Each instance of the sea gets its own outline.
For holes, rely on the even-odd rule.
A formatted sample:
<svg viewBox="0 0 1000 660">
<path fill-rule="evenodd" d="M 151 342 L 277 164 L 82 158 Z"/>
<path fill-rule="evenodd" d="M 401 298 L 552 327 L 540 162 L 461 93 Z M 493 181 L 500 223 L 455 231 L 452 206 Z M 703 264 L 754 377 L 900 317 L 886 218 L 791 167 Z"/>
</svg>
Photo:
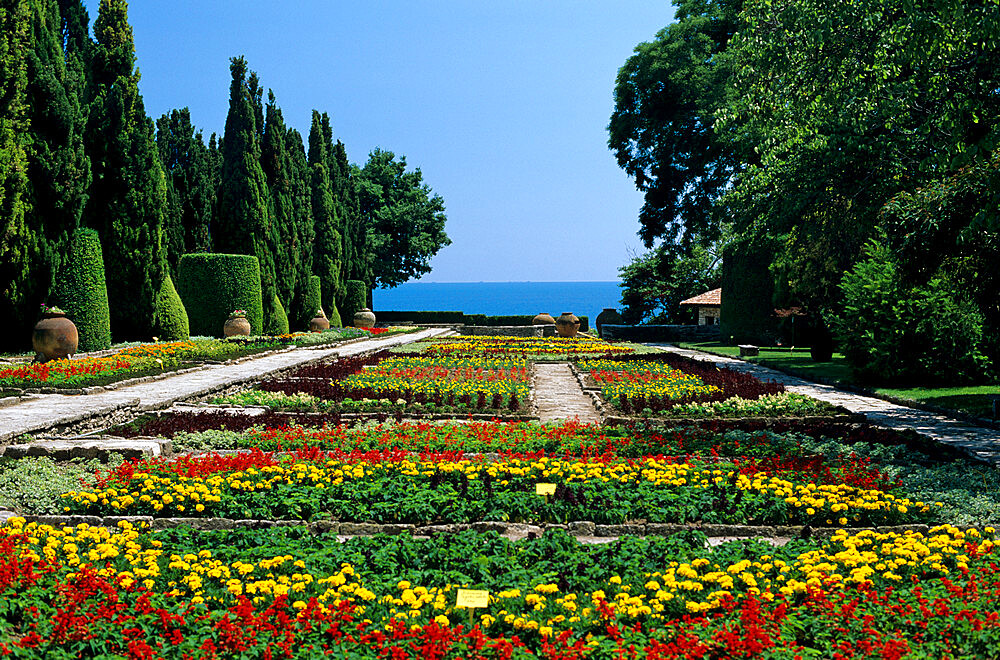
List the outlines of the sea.
<svg viewBox="0 0 1000 660">
<path fill-rule="evenodd" d="M 592 324 L 598 314 L 606 307 L 620 308 L 621 289 L 619 281 L 535 282 L 409 282 L 391 289 L 376 289 L 373 293 L 374 311 L 460 311 L 471 314 L 504 315 L 537 314 L 545 311 L 555 317 L 564 312 L 589 316 Z"/>
</svg>

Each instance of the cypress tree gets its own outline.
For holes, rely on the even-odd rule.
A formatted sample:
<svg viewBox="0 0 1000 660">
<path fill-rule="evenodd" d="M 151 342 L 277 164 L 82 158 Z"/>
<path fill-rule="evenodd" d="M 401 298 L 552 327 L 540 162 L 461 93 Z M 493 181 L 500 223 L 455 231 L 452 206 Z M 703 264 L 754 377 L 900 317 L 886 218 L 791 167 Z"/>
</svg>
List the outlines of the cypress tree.
<svg viewBox="0 0 1000 660">
<path fill-rule="evenodd" d="M 309 138 L 309 147 L 310 185 L 315 234 L 313 260 L 313 271 L 320 277 L 322 288 L 322 300 L 325 306 L 332 304 L 336 297 L 338 282 L 340 282 L 341 248 L 335 205 L 328 172 L 324 133 L 319 112 L 314 110 Z"/>
<path fill-rule="evenodd" d="M 67 69 L 62 43 L 62 25 L 56 0 L 31 0 L 31 45 L 27 54 L 27 103 L 30 128 L 27 146 L 29 194 L 29 209 L 25 218 L 29 229 L 38 239 L 30 268 L 33 287 L 31 308 L 47 297 L 69 243 L 71 234 L 79 224 L 90 181 L 90 164 L 84 152 L 83 135 L 86 123 L 80 99 L 82 88 L 80 77 Z"/>
<path fill-rule="evenodd" d="M 278 239 L 274 256 L 275 262 L 276 289 L 278 297 L 291 310 L 300 269 L 300 248 L 297 241 L 288 157 L 286 150 L 286 128 L 280 108 L 277 107 L 273 91 L 269 91 L 261 150 L 261 165 L 268 183 Z"/>
<path fill-rule="evenodd" d="M 313 249 L 315 234 L 310 187 L 310 170 L 301 134 L 297 130 L 289 128 L 286 133 L 285 140 L 287 163 L 287 176 L 289 183 L 289 194 L 292 205 L 292 215 L 290 219 L 294 227 L 295 236 L 294 241 L 298 267 L 295 283 L 295 290 L 289 310 L 289 317 L 298 321 L 311 319 L 315 309 L 309 309 L 310 305 L 306 300 L 306 294 L 313 271 Z"/>
<path fill-rule="evenodd" d="M 256 255 L 260 264 L 262 297 L 264 301 L 270 301 L 276 292 L 274 254 L 277 241 L 274 224 L 270 219 L 271 210 L 267 182 L 260 160 L 261 153 L 257 130 L 254 103 L 255 88 L 250 87 L 247 80 L 247 65 L 243 56 L 231 59 L 231 74 L 230 105 L 221 147 L 222 165 L 213 240 L 216 251 L 227 253 Z M 264 327 L 271 327 L 272 322 L 265 318 Z M 264 310 L 271 310 L 269 303 Z"/>
<path fill-rule="evenodd" d="M 139 90 L 132 30 L 127 20 L 127 3 L 123 0 L 101 0 L 94 28 L 96 38 L 91 65 L 93 101 L 90 108 L 85 141 L 91 160 L 93 182 L 85 212 L 87 224 L 97 229 L 101 237 L 106 270 L 114 274 L 116 285 L 109 289 L 112 335 L 124 339 L 146 339 L 153 333 L 154 300 L 160 289 L 166 268 L 166 254 L 163 243 L 163 230 L 167 205 L 166 185 L 155 145 L 152 121 L 147 117 Z"/>
<path fill-rule="evenodd" d="M 172 275 L 176 276 L 177 264 L 181 254 L 207 252 L 211 250 L 211 229 L 212 209 L 215 198 L 215 188 L 209 150 L 204 143 L 201 131 L 196 131 L 191 122 L 189 108 L 183 108 L 164 115 L 157 122 L 157 145 L 160 159 L 172 196 L 171 203 L 176 225 L 167 231 L 167 244 L 168 260 Z"/>
<path fill-rule="evenodd" d="M 336 157 L 332 125 L 329 115 L 324 112 L 321 116 L 321 125 L 327 173 L 330 179 L 330 189 L 333 196 L 336 219 L 335 228 L 339 237 L 338 246 L 340 266 L 335 291 L 338 299 L 344 295 L 344 283 L 348 266 L 347 250 L 345 248 L 345 210 L 343 206 L 344 197 L 347 181 L 340 176 L 339 167 Z M 332 306 L 334 301 L 329 301 Z"/>
<path fill-rule="evenodd" d="M 27 330 L 37 317 L 37 309 L 30 309 L 30 274 L 31 255 L 36 252 L 39 237 L 29 230 L 25 222 L 27 181 L 26 172 L 27 156 L 24 143 L 28 127 L 26 102 L 27 72 L 26 56 L 30 14 L 28 0 L 14 0 L 0 4 L 0 125 L 0 239 L 0 311 L 4 319 L 4 346 L 20 348 L 28 343 L 30 336 Z"/>
<path fill-rule="evenodd" d="M 337 175 L 340 182 L 341 206 L 344 213 L 341 223 L 344 235 L 344 262 L 346 271 L 343 275 L 345 282 L 349 279 L 360 280 L 370 284 L 371 279 L 370 268 L 370 259 L 367 254 L 367 232 L 362 214 L 360 212 L 358 195 L 356 190 L 357 180 L 349 163 L 344 144 L 338 140 L 334 148 L 337 167 Z"/>
</svg>

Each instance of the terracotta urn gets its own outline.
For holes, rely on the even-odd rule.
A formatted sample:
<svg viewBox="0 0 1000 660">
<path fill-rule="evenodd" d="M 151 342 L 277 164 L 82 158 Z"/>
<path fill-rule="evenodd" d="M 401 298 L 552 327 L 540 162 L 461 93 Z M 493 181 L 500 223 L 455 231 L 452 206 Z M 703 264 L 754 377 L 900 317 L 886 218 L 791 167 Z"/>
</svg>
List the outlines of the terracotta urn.
<svg viewBox="0 0 1000 660">
<path fill-rule="evenodd" d="M 32 344 L 37 356 L 36 359 L 41 362 L 71 357 L 77 351 L 79 340 L 78 330 L 73 322 L 62 312 L 46 312 L 34 327 L 32 339 Z"/>
<path fill-rule="evenodd" d="M 330 324 L 328 319 L 322 310 L 317 310 L 317 314 L 309 323 L 309 329 L 313 332 L 321 332 L 330 328 Z"/>
<path fill-rule="evenodd" d="M 570 338 L 575 337 L 578 333 L 580 325 L 580 319 L 570 312 L 563 312 L 555 321 L 556 331 L 560 336 Z"/>
<path fill-rule="evenodd" d="M 355 328 L 370 328 L 375 326 L 376 317 L 370 308 L 362 308 L 355 313 L 353 317 L 353 323 Z"/>
<path fill-rule="evenodd" d="M 624 318 L 619 314 L 615 308 L 604 308 L 602 312 L 597 316 L 595 323 L 597 331 L 599 336 L 603 337 L 602 326 L 606 324 L 615 325 L 621 325 L 625 323 Z"/>
<path fill-rule="evenodd" d="M 248 320 L 244 317 L 231 317 L 225 322 L 223 330 L 225 337 L 238 336 L 249 336 L 251 333 L 251 326 Z"/>
<path fill-rule="evenodd" d="M 554 325 L 556 322 L 554 318 L 547 313 L 543 312 L 535 316 L 532 320 L 532 325 Z"/>
</svg>

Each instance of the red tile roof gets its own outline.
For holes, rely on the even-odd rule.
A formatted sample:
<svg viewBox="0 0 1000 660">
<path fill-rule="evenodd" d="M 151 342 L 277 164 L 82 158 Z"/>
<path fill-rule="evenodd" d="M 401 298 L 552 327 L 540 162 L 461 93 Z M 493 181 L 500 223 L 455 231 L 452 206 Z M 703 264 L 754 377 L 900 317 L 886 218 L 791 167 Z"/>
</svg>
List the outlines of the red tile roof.
<svg viewBox="0 0 1000 660">
<path fill-rule="evenodd" d="M 721 305 L 721 288 L 717 288 L 703 293 L 688 299 L 682 301 L 678 304 L 685 305 L 700 305 L 704 306 L 717 305 Z"/>
</svg>

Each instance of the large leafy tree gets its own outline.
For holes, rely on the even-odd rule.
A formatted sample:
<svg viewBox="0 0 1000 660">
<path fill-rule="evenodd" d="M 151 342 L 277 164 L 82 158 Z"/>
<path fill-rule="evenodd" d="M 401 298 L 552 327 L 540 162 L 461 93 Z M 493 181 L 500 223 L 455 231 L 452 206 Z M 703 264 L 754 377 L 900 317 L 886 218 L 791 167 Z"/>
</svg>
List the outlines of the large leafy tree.
<svg viewBox="0 0 1000 660">
<path fill-rule="evenodd" d="M 342 246 L 337 210 L 328 168 L 327 140 L 321 115 L 314 109 L 309 137 L 308 159 L 310 170 L 310 184 L 312 213 L 314 222 L 314 240 L 313 265 L 314 273 L 320 277 L 322 302 L 324 307 L 336 304 L 336 296 L 339 282 L 341 282 Z"/>
<path fill-rule="evenodd" d="M 191 122 L 189 108 L 182 108 L 163 115 L 157 122 L 157 145 L 161 164 L 167 177 L 169 208 L 169 218 L 165 233 L 168 261 L 174 281 L 176 278 L 176 268 L 181 255 L 190 252 L 211 252 L 211 230 L 212 212 L 215 201 L 215 186 L 208 149 L 204 142 L 201 131 L 197 131 Z"/>
<path fill-rule="evenodd" d="M 695 242 L 689 254 L 679 255 L 661 245 L 637 257 L 621 268 L 623 316 L 628 323 L 689 323 L 693 320 L 691 310 L 682 309 L 679 304 L 682 300 L 721 286 L 721 260 L 724 243 L 719 241 L 707 246 Z"/>
<path fill-rule="evenodd" d="M 622 168 L 633 178 L 638 189 L 644 193 L 639 234 L 647 248 L 662 239 L 670 250 L 689 247 L 694 240 L 713 241 L 720 231 L 720 217 L 714 204 L 730 183 L 733 176 L 751 155 L 726 142 L 716 131 L 716 118 L 731 92 L 732 76 L 728 45 L 738 25 L 737 16 L 744 0 L 681 0 L 676 3 L 676 22 L 659 32 L 654 41 L 640 44 L 619 71 L 615 88 L 615 108 L 609 124 L 609 145 Z"/>
<path fill-rule="evenodd" d="M 444 230 L 446 218 L 443 198 L 435 193 L 424 183 L 420 168 L 407 172 L 405 156 L 396 157 L 394 153 L 377 149 L 371 152 L 365 166 L 354 174 L 357 181 L 360 213 L 369 229 L 368 240 L 371 257 L 371 280 L 367 284 L 377 287 L 394 287 L 410 279 L 431 272 L 430 259 L 443 247 L 451 243 Z"/>
<path fill-rule="evenodd" d="M 26 303 L 30 298 L 30 265 L 37 248 L 37 239 L 25 222 L 27 179 L 26 175 L 27 155 L 24 142 L 28 127 L 26 91 L 28 81 L 26 55 L 31 14 L 28 0 L 16 0 L 0 4 L 0 125 L 0 311 L 8 321 L 4 326 L 9 336 L 4 337 L 6 345 L 23 345 L 28 335 L 23 331 L 27 323 L 34 320 L 34 310 L 27 310 Z"/>
<path fill-rule="evenodd" d="M 231 61 L 230 105 L 221 146 L 221 174 L 214 225 L 213 242 L 216 252 L 257 255 L 261 270 L 261 287 L 266 309 L 276 293 L 274 256 L 277 239 L 276 229 L 270 217 L 271 207 L 267 182 L 260 160 L 261 155 L 256 106 L 258 91 L 256 77 L 248 81 L 246 60 L 242 57 L 234 57 Z"/>
<path fill-rule="evenodd" d="M 108 289 L 112 334 L 123 339 L 146 339 L 153 332 L 154 300 L 165 274 L 166 254 L 162 236 L 167 205 L 166 185 L 155 145 L 153 123 L 146 114 L 138 86 L 139 75 L 135 67 L 135 52 L 132 29 L 127 20 L 127 3 L 123 0 L 101 0 L 94 30 L 96 40 L 91 61 L 92 100 L 86 131 L 86 147 L 91 160 L 93 180 L 85 213 L 86 223 L 99 231 L 107 271 L 116 275 L 117 285 Z"/>
</svg>

